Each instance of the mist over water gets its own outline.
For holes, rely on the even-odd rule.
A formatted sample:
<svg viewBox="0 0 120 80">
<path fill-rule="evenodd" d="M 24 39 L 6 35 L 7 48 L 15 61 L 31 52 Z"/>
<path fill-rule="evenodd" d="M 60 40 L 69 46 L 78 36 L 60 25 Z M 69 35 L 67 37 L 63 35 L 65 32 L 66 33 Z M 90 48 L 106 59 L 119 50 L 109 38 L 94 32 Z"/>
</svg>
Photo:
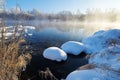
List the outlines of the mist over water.
<svg viewBox="0 0 120 80">
<path fill-rule="evenodd" d="M 100 30 L 104 30 L 115 29 L 120 29 L 120 23 L 115 23 L 103 22 L 105 23 L 101 22 L 90 22 L 92 23 L 85 22 L 69 21 L 65 21 L 67 22 L 51 22 L 38 24 L 38 22 L 36 26 L 36 24 L 34 24 L 39 32 L 41 32 L 41 34 L 45 34 L 46 36 L 49 35 L 49 37 L 54 35 L 54 39 L 56 37 L 58 38 L 59 36 L 59 38 L 63 36 L 65 36 L 72 40 L 78 40 L 78 41 L 82 40 L 82 39 L 92 35 L 94 33 Z"/>
<path fill-rule="evenodd" d="M 71 40 L 81 41 L 82 39 L 87 37 L 90 36 L 97 31 L 102 30 L 116 29 L 120 29 L 120 23 L 116 22 L 103 22 L 97 21 L 99 22 L 95 21 L 97 22 L 87 22 L 83 21 L 85 22 L 75 21 L 60 21 L 62 22 L 58 21 L 59 22 L 55 21 L 46 21 L 33 20 L 29 21 L 24 21 L 26 22 L 19 21 L 18 25 L 19 24 L 23 23 L 22 24 L 22 25 L 29 26 L 34 26 L 36 27 L 36 31 L 35 31 L 30 32 L 33 33 L 33 34 L 38 36 L 38 38 L 40 38 L 42 40 L 55 40 L 57 39 L 61 41 L 62 40 L 66 40 L 64 41 Z M 16 21 L 6 21 L 6 25 L 8 26 L 15 25 L 16 23 Z"/>
<path fill-rule="evenodd" d="M 13 19 L 13 16 L 9 16 L 12 15 L 10 14 L 15 15 L 15 13 L 11 13 L 7 12 L 6 17 L 8 16 L 7 21 L 6 19 L 6 24 L 7 26 L 16 25 L 16 22 L 17 22 L 18 25 L 33 26 L 35 26 L 37 31 L 38 32 L 34 32 L 34 34 L 39 34 L 38 36 L 45 40 L 44 38 L 57 39 L 61 39 L 74 40 L 81 41 L 82 39 L 87 37 L 91 35 L 95 32 L 101 30 L 118 29 L 120 29 L 120 11 L 116 9 L 110 9 L 102 11 L 101 9 L 87 9 L 85 13 L 81 13 L 79 10 L 76 14 L 69 11 L 63 11 L 56 13 L 45 13 L 47 14 L 37 11 L 36 9 L 34 10 L 29 12 L 25 11 L 27 14 L 25 14 L 21 11 L 17 16 L 19 18 L 18 21 L 16 21 Z M 24 16 L 29 16 L 27 18 L 25 17 Z M 25 15 L 23 16 L 22 16 L 20 15 Z M 1 15 L 2 17 L 2 14 Z"/>
</svg>

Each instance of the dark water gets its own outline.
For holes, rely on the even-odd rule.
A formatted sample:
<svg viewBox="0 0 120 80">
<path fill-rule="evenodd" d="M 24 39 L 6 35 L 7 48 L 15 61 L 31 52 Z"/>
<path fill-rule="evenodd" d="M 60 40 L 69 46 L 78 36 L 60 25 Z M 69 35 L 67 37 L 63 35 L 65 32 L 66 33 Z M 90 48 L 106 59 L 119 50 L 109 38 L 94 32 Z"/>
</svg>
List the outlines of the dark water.
<svg viewBox="0 0 120 80">
<path fill-rule="evenodd" d="M 30 66 L 29 64 L 25 72 L 23 72 L 22 80 L 27 80 L 29 78 L 31 80 L 41 80 L 41 76 L 39 76 L 39 72 L 41 71 L 45 71 L 46 68 L 49 68 L 51 72 L 57 79 L 61 79 L 61 78 L 65 79 L 67 75 L 71 72 L 75 70 L 79 67 L 86 64 L 87 62 L 87 61 L 84 57 L 83 59 L 84 55 L 80 55 L 76 57 L 77 56 L 69 55 L 68 54 L 68 58 L 67 61 L 58 63 L 59 62 L 52 61 L 45 59 L 44 59 L 42 55 L 33 55 L 33 57 L 31 61 Z"/>
<path fill-rule="evenodd" d="M 87 64 L 87 59 L 83 58 L 85 57 L 85 55 L 83 52 L 82 54 L 78 56 L 68 55 L 68 57 L 67 61 L 58 63 L 58 62 L 48 60 L 44 58 L 43 58 L 42 54 L 44 50 L 45 49 L 52 46 L 60 47 L 63 43 L 70 40 L 81 41 L 81 38 L 77 36 L 73 36 L 75 35 L 70 33 L 72 32 L 68 31 L 63 31 L 59 29 L 54 27 L 55 28 L 51 27 L 47 27 L 47 28 L 36 30 L 31 30 L 28 32 L 34 34 L 31 36 L 27 36 L 26 38 L 28 42 L 28 44 L 30 47 L 28 51 L 31 53 L 32 53 L 32 58 L 31 62 L 27 67 L 25 72 L 22 72 L 22 77 L 21 77 L 22 79 L 20 80 L 29 80 L 27 79 L 32 80 L 55 80 L 53 79 L 45 79 L 41 78 L 41 75 L 39 75 L 39 72 L 44 71 L 47 69 L 45 68 L 49 68 L 50 71 L 54 76 L 56 78 L 59 80 L 61 79 L 65 79 L 67 75 L 71 72 L 75 70 L 79 67 L 83 65 Z M 45 77 L 44 74 L 43 77 Z M 78 35 L 80 34 L 75 34 Z"/>
<path fill-rule="evenodd" d="M 26 40 L 30 43 L 27 45 L 30 45 L 30 49 L 33 51 L 42 51 L 40 52 L 41 54 L 43 50 L 49 47 L 50 47 L 54 46 L 59 47 L 64 43 L 68 41 L 81 41 L 82 39 L 82 37 L 80 33 L 76 34 L 77 32 L 77 28 L 76 31 L 72 32 L 71 33 L 71 29 L 70 31 L 64 30 L 64 31 L 59 28 L 53 27 L 49 27 L 45 28 L 41 28 L 36 30 L 29 30 L 28 33 L 34 34 L 32 36 L 28 36 L 26 37 L 27 39 Z M 32 53 L 35 54 L 36 54 L 36 52 Z"/>
</svg>

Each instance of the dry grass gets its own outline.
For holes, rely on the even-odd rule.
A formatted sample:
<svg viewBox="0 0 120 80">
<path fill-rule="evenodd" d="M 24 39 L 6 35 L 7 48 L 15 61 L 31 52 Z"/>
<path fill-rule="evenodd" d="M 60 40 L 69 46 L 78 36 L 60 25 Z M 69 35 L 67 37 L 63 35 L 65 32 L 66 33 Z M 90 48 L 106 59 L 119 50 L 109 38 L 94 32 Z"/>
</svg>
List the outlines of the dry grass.
<svg viewBox="0 0 120 80">
<path fill-rule="evenodd" d="M 30 54 L 26 54 L 20 53 L 18 52 L 25 52 L 23 51 L 19 51 L 20 49 L 20 44 L 25 40 L 23 39 L 19 36 L 20 37 L 16 37 L 17 27 L 16 27 L 14 31 L 14 35 L 10 42 L 8 43 L 5 38 L 5 34 L 4 36 L 5 30 L 4 25 L 0 26 L 2 27 L 1 33 L 0 46 L 0 80 L 19 80 L 19 77 L 21 72 L 26 66 L 28 62 L 29 60 L 30 62 L 31 56 Z"/>
<path fill-rule="evenodd" d="M 81 70 L 92 69 L 96 67 L 92 64 L 87 64 L 83 66 L 82 66 L 76 70 Z"/>
<path fill-rule="evenodd" d="M 47 69 L 44 71 L 40 71 L 39 73 L 40 78 L 41 76 L 41 80 L 58 80 L 51 72 L 49 68 L 45 68 Z"/>
</svg>

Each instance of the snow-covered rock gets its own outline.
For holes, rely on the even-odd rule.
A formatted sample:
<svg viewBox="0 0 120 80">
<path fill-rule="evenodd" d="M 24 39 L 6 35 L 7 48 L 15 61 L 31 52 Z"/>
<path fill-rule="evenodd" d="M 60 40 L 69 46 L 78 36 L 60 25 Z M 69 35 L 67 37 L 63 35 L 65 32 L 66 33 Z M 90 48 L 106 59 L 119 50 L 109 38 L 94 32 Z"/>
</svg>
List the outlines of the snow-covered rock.
<svg viewBox="0 0 120 80">
<path fill-rule="evenodd" d="M 103 49 L 114 45 L 120 45 L 120 30 L 116 29 L 112 29 L 112 30 L 103 31 L 99 31 L 95 33 L 91 36 L 82 40 L 82 42 L 85 46 L 86 44 L 87 49 L 86 50 L 87 53 L 95 53 L 99 52 Z"/>
<path fill-rule="evenodd" d="M 118 72 L 120 72 L 120 46 L 118 45 L 114 46 L 113 46 L 105 49 L 100 52 L 100 53 L 92 55 L 90 59 L 89 58 L 89 63 L 92 64 L 93 64 L 97 67 L 110 70 Z"/>
<path fill-rule="evenodd" d="M 99 68 L 93 68 L 95 69 L 83 70 L 77 70 L 72 72 L 67 76 L 66 80 L 120 80 L 119 74 L 117 74 L 114 72 L 106 70 L 103 70 Z"/>
<path fill-rule="evenodd" d="M 46 49 L 45 50 L 43 53 L 44 58 L 50 59 L 51 60 L 58 61 L 59 62 L 63 60 L 64 62 L 67 58 L 67 55 L 64 51 L 57 47 L 50 47 Z"/>
<path fill-rule="evenodd" d="M 88 70 L 78 70 L 74 71 L 67 76 L 66 80 L 106 80 L 104 78 L 104 74 L 100 74 L 98 70 L 92 69 Z"/>
<path fill-rule="evenodd" d="M 65 43 L 61 46 L 61 49 L 65 51 L 65 52 L 69 54 L 78 55 L 82 52 L 83 52 L 85 48 L 83 44 L 79 42 L 75 41 L 69 41 Z"/>
<path fill-rule="evenodd" d="M 103 34 L 105 31 L 106 30 L 101 30 L 96 32 L 92 35 L 97 35 L 95 36 Z"/>
</svg>

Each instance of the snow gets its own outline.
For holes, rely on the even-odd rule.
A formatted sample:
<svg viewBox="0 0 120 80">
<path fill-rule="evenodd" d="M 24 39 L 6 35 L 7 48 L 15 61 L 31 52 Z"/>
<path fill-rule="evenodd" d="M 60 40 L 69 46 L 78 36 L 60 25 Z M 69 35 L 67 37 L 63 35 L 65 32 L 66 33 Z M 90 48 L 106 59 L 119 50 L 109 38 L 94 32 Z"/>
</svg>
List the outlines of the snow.
<svg viewBox="0 0 120 80">
<path fill-rule="evenodd" d="M 18 31 L 26 30 L 25 31 L 29 30 L 33 30 L 37 29 L 33 26 L 26 26 L 18 25 L 17 28 Z M 16 26 L 8 26 L 4 28 L 8 31 L 13 31 L 14 33 L 15 27 Z"/>
<path fill-rule="evenodd" d="M 82 52 L 83 52 L 85 48 L 83 44 L 79 42 L 75 41 L 69 41 L 65 43 L 61 46 L 61 49 L 65 51 L 65 52 L 69 54 L 78 55 Z"/>
<path fill-rule="evenodd" d="M 29 29 L 33 30 L 37 29 L 33 26 L 25 26 L 24 25 L 25 29 Z"/>
<path fill-rule="evenodd" d="M 72 72 L 67 76 L 66 80 L 120 80 L 120 51 L 120 30 L 115 29 L 111 29 L 111 30 L 104 31 L 102 30 L 95 33 L 91 36 L 87 38 L 82 41 L 85 47 L 84 51 L 87 53 L 91 53 L 92 54 L 89 60 L 89 64 L 91 64 L 95 66 L 95 68 L 94 69 L 78 70 Z"/>
<path fill-rule="evenodd" d="M 82 42 L 86 47 L 87 48 L 86 51 L 88 53 L 94 53 L 92 54 L 97 53 L 99 52 L 105 48 L 115 45 L 120 45 L 120 30 L 116 29 L 111 29 L 113 30 L 102 31 L 104 30 L 100 31 L 99 31 L 95 33 L 91 36 L 82 40 Z"/>
<path fill-rule="evenodd" d="M 96 32 L 92 35 L 96 35 L 94 36 L 99 35 L 100 35 L 104 33 L 106 31 L 103 30 L 101 30 Z"/>
<path fill-rule="evenodd" d="M 90 70 L 78 70 L 74 71 L 67 76 L 66 80 L 106 80 L 104 78 L 104 74 L 100 74 L 98 70 L 92 69 Z"/>
<path fill-rule="evenodd" d="M 12 33 L 6 33 L 4 34 L 6 37 L 11 36 L 14 34 Z"/>
<path fill-rule="evenodd" d="M 83 70 L 77 70 L 72 72 L 67 76 L 66 80 L 120 80 L 120 77 L 119 76 L 120 74 L 115 74 L 117 73 L 111 71 L 105 70 L 98 68 L 93 68 L 95 69 Z"/>
<path fill-rule="evenodd" d="M 27 35 L 31 36 L 34 34 L 30 33 Z"/>
<path fill-rule="evenodd" d="M 97 67 L 105 69 L 108 69 L 113 71 L 120 72 L 120 46 L 118 45 L 110 47 L 104 49 L 99 53 L 98 54 L 94 54 L 89 60 L 89 63 L 92 64 L 93 64 Z"/>
<path fill-rule="evenodd" d="M 50 47 L 46 49 L 45 49 L 43 53 L 44 58 L 49 59 L 55 61 L 61 62 L 63 59 L 63 61 L 67 60 L 67 55 L 64 51 L 57 47 Z"/>
<path fill-rule="evenodd" d="M 33 26 L 26 26 L 18 25 L 17 27 L 17 31 L 16 36 L 20 36 L 22 30 L 25 30 L 25 32 L 28 36 L 32 36 L 33 34 L 32 35 L 32 30 L 35 30 L 35 27 Z M 15 30 L 15 26 L 6 26 L 8 27 L 4 27 L 4 28 L 5 34 L 4 32 L 5 39 L 8 39 L 14 35 Z M 0 28 L 0 32 L 2 29 L 3 28 Z M 1 38 L 1 34 L 0 36 Z"/>
</svg>

